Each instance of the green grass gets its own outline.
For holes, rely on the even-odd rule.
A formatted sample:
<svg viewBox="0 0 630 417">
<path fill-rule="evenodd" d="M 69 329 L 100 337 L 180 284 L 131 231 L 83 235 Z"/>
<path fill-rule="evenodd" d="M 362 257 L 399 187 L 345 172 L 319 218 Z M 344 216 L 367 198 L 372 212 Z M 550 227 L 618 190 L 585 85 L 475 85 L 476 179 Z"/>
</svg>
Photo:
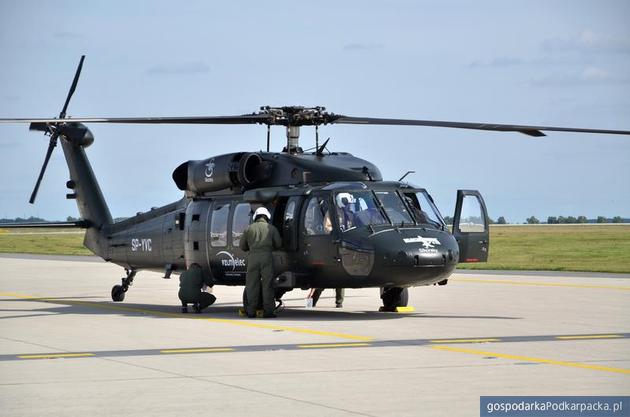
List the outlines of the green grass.
<svg viewBox="0 0 630 417">
<path fill-rule="evenodd" d="M 30 229 L 0 229 L 0 253 L 21 253 L 44 254 L 67 255 L 91 255 L 92 253 L 83 246 L 83 232 L 73 228 L 65 229 L 43 229 L 38 228 Z"/>
<path fill-rule="evenodd" d="M 489 262 L 477 264 L 460 264 L 459 268 L 468 269 L 580 271 L 630 273 L 630 225 L 610 226 L 591 225 L 581 226 L 550 226 L 543 225 L 532 227 L 527 226 L 491 227 Z"/>
<path fill-rule="evenodd" d="M 608 226 L 597 225 L 577 226 L 548 226 L 543 225 L 532 227 L 491 227 L 489 263 L 459 264 L 459 268 L 470 269 L 583 271 L 630 273 L 630 225 Z M 0 252 L 11 253 L 58 254 L 67 255 L 91 255 L 89 251 L 82 246 L 83 233 L 75 233 L 78 229 L 0 229 Z"/>
</svg>

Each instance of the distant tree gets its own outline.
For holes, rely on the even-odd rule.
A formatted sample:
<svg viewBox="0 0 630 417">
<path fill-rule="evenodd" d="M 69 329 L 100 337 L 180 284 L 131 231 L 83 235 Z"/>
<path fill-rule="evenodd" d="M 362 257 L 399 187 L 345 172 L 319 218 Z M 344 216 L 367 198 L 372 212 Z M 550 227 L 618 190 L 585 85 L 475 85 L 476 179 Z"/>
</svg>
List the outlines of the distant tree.
<svg viewBox="0 0 630 417">
<path fill-rule="evenodd" d="M 500 216 L 497 221 L 497 224 L 507 224 L 507 222 L 505 218 L 506 217 Z"/>
<path fill-rule="evenodd" d="M 496 223 L 492 218 L 488 217 L 488 223 L 490 224 L 494 224 Z"/>
<path fill-rule="evenodd" d="M 577 218 L 573 216 L 568 216 L 566 222 L 566 223 L 573 224 L 577 223 Z"/>
<path fill-rule="evenodd" d="M 596 222 L 599 223 L 608 223 L 609 220 L 606 217 L 602 216 L 598 216 Z"/>
<path fill-rule="evenodd" d="M 558 224 L 563 224 L 567 223 L 567 219 L 563 216 L 559 216 L 558 219 Z"/>
<path fill-rule="evenodd" d="M 534 216 L 532 216 L 526 219 L 527 224 L 538 224 L 541 222 Z"/>
<path fill-rule="evenodd" d="M 445 223 L 448 224 L 453 224 L 453 218 L 449 216 L 445 216 L 444 219 Z"/>
<path fill-rule="evenodd" d="M 588 219 L 584 216 L 578 216 L 577 221 L 577 223 L 588 223 Z"/>
<path fill-rule="evenodd" d="M 612 218 L 612 223 L 623 223 L 623 219 L 619 216 L 616 216 Z"/>
<path fill-rule="evenodd" d="M 74 222 L 79 220 L 80 219 L 70 216 L 69 215 L 66 219 L 66 221 L 70 222 Z"/>
<path fill-rule="evenodd" d="M 558 224 L 558 218 L 554 216 L 549 216 L 547 220 L 547 223 L 550 224 Z"/>
</svg>

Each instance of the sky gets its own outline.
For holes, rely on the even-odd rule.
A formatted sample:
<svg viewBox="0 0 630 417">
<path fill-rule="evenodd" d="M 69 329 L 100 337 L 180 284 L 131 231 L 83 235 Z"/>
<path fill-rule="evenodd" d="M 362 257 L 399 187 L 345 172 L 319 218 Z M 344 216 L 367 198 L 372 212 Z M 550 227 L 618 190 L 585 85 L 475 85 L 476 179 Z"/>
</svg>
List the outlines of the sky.
<svg viewBox="0 0 630 417">
<path fill-rule="evenodd" d="M 81 55 L 86 54 L 82 75 L 67 114 L 76 117 L 99 117 L 232 115 L 256 112 L 261 105 L 325 106 L 331 112 L 352 116 L 409 118 L 630 130 L 630 2 L 605 0 L 449 1 L 329 1 L 307 2 L 107 1 L 0 1 L 0 118 L 58 116 Z M 452 215 L 457 189 L 479 189 L 485 198 L 490 217 L 520 222 L 533 215 L 544 221 L 548 216 L 630 216 L 630 137 L 550 132 L 546 138 L 532 138 L 521 134 L 420 127 L 332 125 L 320 128 L 320 138 L 330 138 L 329 150 L 350 152 L 379 166 L 385 179 L 396 180 L 409 169 L 417 172 L 407 178 L 430 192 L 444 215 Z M 175 126 L 90 125 L 96 140 L 86 151 L 114 217 L 124 217 L 182 198 L 170 176 L 181 162 L 237 151 L 255 151 L 265 148 L 265 126 Z M 65 199 L 68 172 L 60 147 L 56 149 L 34 205 L 27 203 L 49 142 L 41 133 L 29 132 L 27 125 L 0 125 L 0 217 L 35 216 L 53 220 L 79 215 L 74 201 Z M 272 127 L 272 150 L 280 151 L 285 140 L 284 129 Z M 306 149 L 314 145 L 314 130 L 302 127 L 301 145 Z"/>
</svg>

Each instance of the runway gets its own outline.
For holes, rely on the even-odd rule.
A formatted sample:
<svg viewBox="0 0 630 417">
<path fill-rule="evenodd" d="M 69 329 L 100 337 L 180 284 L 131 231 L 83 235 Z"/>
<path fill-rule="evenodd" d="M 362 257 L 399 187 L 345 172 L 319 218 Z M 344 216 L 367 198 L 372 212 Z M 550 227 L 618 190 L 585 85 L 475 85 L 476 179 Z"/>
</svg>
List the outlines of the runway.
<svg viewBox="0 0 630 417">
<path fill-rule="evenodd" d="M 474 273 L 469 271 L 454 275 L 448 285 L 413 288 L 409 297 L 415 313 L 379 313 L 378 289 L 347 289 L 343 309 L 334 309 L 334 291 L 325 291 L 316 309 L 304 308 L 306 291 L 296 290 L 285 295 L 286 309 L 278 319 L 242 319 L 237 314 L 243 287 L 215 287 L 217 303 L 202 315 L 180 314 L 177 297 L 178 279 L 165 280 L 157 273 L 140 272 L 122 304 L 110 301 L 111 286 L 120 282 L 122 268 L 93 260 L 4 256 L 0 258 L 0 407 L 3 416 L 91 415 L 178 416 L 196 413 L 223 416 L 478 416 L 480 395 L 627 395 L 630 387 L 630 284 L 627 275 L 591 274 Z"/>
</svg>

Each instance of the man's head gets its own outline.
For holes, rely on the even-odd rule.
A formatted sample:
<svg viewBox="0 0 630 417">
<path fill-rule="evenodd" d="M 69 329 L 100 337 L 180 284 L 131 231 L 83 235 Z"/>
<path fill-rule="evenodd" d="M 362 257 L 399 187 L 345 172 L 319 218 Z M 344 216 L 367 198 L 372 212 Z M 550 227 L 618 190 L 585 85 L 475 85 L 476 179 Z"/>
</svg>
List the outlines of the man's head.
<svg viewBox="0 0 630 417">
<path fill-rule="evenodd" d="M 260 207 L 254 212 L 253 218 L 254 222 L 260 218 L 264 218 L 266 221 L 270 221 L 271 216 L 268 210 L 264 207 Z"/>
</svg>

